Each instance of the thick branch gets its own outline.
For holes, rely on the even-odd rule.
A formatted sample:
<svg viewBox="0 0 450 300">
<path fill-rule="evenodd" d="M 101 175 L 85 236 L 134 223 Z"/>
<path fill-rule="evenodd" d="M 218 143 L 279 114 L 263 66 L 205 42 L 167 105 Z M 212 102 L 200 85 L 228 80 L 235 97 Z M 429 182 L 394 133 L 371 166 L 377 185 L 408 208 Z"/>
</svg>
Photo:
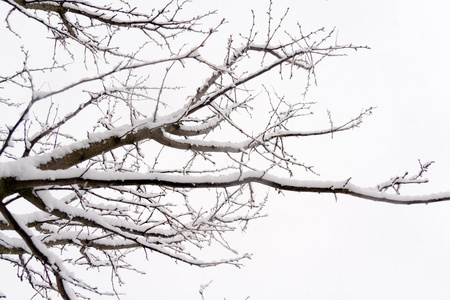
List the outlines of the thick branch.
<svg viewBox="0 0 450 300">
<path fill-rule="evenodd" d="M 83 142 L 78 143 L 78 146 L 73 145 L 67 149 L 68 153 L 55 157 L 51 157 L 51 160 L 44 163 L 38 166 L 40 170 L 49 170 L 66 169 L 101 154 L 112 150 L 122 146 L 136 143 L 145 139 L 151 139 L 155 132 L 147 128 L 143 128 L 135 131 L 131 131 L 121 135 L 122 136 L 111 134 L 105 138 L 102 138 L 97 141 L 91 141 L 87 140 Z M 74 150 L 70 150 L 71 147 Z"/>
<path fill-rule="evenodd" d="M 150 174 L 125 174 L 104 173 L 88 171 L 81 177 L 26 180 L 17 180 L 11 183 L 11 187 L 17 190 L 34 187 L 54 185 L 68 185 L 77 184 L 82 186 L 95 188 L 115 186 L 138 185 L 146 185 L 165 186 L 175 188 L 223 188 L 242 185 L 252 183 L 257 183 L 281 190 L 288 191 L 316 193 L 343 194 L 350 195 L 358 198 L 387 203 L 408 205 L 413 204 L 425 204 L 450 200 L 450 193 L 445 194 L 414 196 L 406 196 L 389 194 L 374 188 L 364 188 L 354 185 L 347 180 L 341 181 L 303 181 L 281 178 L 273 176 L 261 171 L 252 171 L 215 177 L 209 176 L 188 177 L 184 176 L 152 173 Z M 47 178 L 56 175 L 49 173 Z"/>
<path fill-rule="evenodd" d="M 35 244 L 40 243 L 34 239 L 32 235 L 28 234 L 26 231 L 9 211 L 3 203 L 0 203 L 0 211 L 6 219 L 15 229 L 15 230 L 20 236 L 26 244 L 30 250 L 32 254 L 45 264 L 51 268 L 56 280 L 58 290 L 63 299 L 68 300 L 74 300 L 70 295 L 67 287 L 64 281 L 66 280 L 62 274 L 62 266 L 57 262 L 52 262 L 45 252 L 42 251 L 42 248 Z"/>
<path fill-rule="evenodd" d="M 223 144 L 219 142 L 207 142 L 200 140 L 176 140 L 169 137 L 165 134 L 163 130 L 154 130 L 154 140 L 163 145 L 173 148 L 179 149 L 200 151 L 207 152 L 230 152 L 237 153 L 241 152 L 248 143 L 243 144 L 233 143 L 229 143 Z"/>
<path fill-rule="evenodd" d="M 165 22 L 159 22 L 155 20 L 164 13 L 164 9 L 154 17 L 134 12 L 135 8 L 128 10 L 124 10 L 123 8 L 115 9 L 107 6 L 103 7 L 81 2 L 69 1 L 61 1 L 59 5 L 53 4 L 56 2 L 50 1 L 38 1 L 12 0 L 12 1 L 26 9 L 39 10 L 49 12 L 54 12 L 63 16 L 67 13 L 83 16 L 91 20 L 95 20 L 108 25 L 112 25 L 120 27 L 136 27 L 145 29 L 156 30 L 160 28 L 169 29 L 184 29 L 188 30 L 191 23 L 205 16 L 200 16 L 183 21 L 169 20 Z M 124 20 L 116 17 L 119 14 L 127 17 L 131 20 Z M 152 25 L 152 28 L 147 28 L 146 25 Z M 130 19 L 135 17 L 135 20 Z"/>
<path fill-rule="evenodd" d="M 96 242 L 95 239 L 83 240 L 77 239 L 76 243 L 71 239 L 66 239 L 62 238 L 57 240 L 48 242 L 44 240 L 42 244 L 49 248 L 60 245 L 60 246 L 67 245 L 73 245 L 79 247 L 83 246 L 93 248 L 99 250 L 123 250 L 127 249 L 138 248 L 142 246 L 140 244 L 128 242 L 120 243 L 117 241 L 115 241 L 114 245 L 109 245 Z M 25 249 L 18 247 L 8 247 L 0 245 L 0 254 L 18 255 L 23 254 L 29 254 Z"/>
</svg>

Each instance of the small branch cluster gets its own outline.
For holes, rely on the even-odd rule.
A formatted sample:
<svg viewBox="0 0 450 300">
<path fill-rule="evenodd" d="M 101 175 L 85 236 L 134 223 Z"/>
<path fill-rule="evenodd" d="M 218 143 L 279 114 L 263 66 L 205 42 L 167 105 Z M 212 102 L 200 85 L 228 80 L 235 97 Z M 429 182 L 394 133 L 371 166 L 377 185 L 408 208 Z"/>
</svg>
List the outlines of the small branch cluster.
<svg viewBox="0 0 450 300">
<path fill-rule="evenodd" d="M 402 185 L 427 183 L 429 179 L 423 178 L 424 173 L 428 171 L 428 169 L 435 161 L 430 161 L 423 164 L 419 159 L 420 169 L 418 173 L 413 175 L 409 175 L 409 172 L 406 172 L 401 176 L 392 177 L 389 181 L 384 182 L 378 185 L 378 190 L 384 192 L 391 188 L 394 190 L 397 195 L 400 195 L 400 188 Z"/>
</svg>

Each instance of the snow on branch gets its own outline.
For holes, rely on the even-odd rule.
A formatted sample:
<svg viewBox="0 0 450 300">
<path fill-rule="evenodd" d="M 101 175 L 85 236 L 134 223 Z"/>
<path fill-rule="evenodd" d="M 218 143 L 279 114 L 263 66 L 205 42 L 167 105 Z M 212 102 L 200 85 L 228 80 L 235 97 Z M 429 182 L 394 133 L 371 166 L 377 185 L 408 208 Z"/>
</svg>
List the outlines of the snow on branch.
<svg viewBox="0 0 450 300">
<path fill-rule="evenodd" d="M 99 172 L 88 170 L 77 169 L 64 171 L 36 171 L 19 175 L 8 182 L 11 191 L 26 189 L 32 187 L 43 187 L 51 185 L 61 186 L 68 185 L 77 185 L 92 188 L 97 188 L 115 186 L 136 186 L 149 185 L 183 189 L 185 188 L 194 189 L 227 188 L 256 183 L 284 191 L 338 194 L 344 194 L 364 199 L 395 204 L 423 204 L 446 201 L 450 200 L 450 193 L 408 196 L 400 195 L 397 187 L 396 194 L 386 194 L 385 190 L 392 185 L 413 184 L 427 183 L 426 179 L 411 178 L 407 179 L 395 179 L 389 184 L 384 184 L 382 188 L 364 188 L 352 184 L 350 179 L 338 181 L 309 180 L 305 181 L 280 177 L 269 174 L 265 171 L 254 171 L 238 172 L 225 175 L 215 176 L 207 175 L 187 176 L 153 172 L 148 174 L 123 174 L 112 172 Z"/>
<path fill-rule="evenodd" d="M 7 57 L 13 70 L 0 70 L 0 110 L 3 116 L 0 131 L 0 258 L 12 265 L 40 296 L 49 300 L 56 294 L 66 299 L 79 299 L 87 294 L 115 295 L 114 282 L 121 282 L 120 269 L 138 271 L 127 259 L 127 254 L 134 249 L 143 249 L 185 263 L 202 267 L 229 264 L 239 267 L 250 255 L 236 250 L 227 241 L 228 233 L 246 228 L 250 221 L 265 216 L 264 208 L 271 190 L 353 196 L 357 198 L 396 204 L 430 203 L 450 200 L 450 194 L 415 196 L 400 194 L 399 186 L 427 181 L 422 177 L 432 163 L 422 164 L 419 174 L 398 176 L 373 188 L 355 186 L 349 178 L 341 181 L 302 180 L 307 176 L 316 174 L 312 163 L 301 161 L 297 141 L 320 135 L 330 135 L 360 127 L 364 118 L 373 112 L 372 106 L 338 125 L 312 119 L 320 113 L 306 97 L 318 64 L 328 58 L 366 47 L 337 43 L 334 30 L 321 29 L 304 34 L 299 25 L 297 37 L 283 29 L 286 13 L 276 23 L 270 3 L 268 24 L 261 29 L 254 13 L 250 32 L 223 36 L 221 31 L 226 21 L 207 11 L 189 16 L 190 1 L 165 1 L 158 7 L 151 1 L 45 1 L 2 0 L 6 32 L 18 48 L 7 53 L 17 53 L 17 57 Z M 80 268 L 111 269 L 113 292 L 102 291 L 82 281 L 76 271 Z M 203 251 L 218 248 L 227 250 L 223 257 L 204 259 Z M 29 39 L 30 33 L 42 43 Z"/>
</svg>

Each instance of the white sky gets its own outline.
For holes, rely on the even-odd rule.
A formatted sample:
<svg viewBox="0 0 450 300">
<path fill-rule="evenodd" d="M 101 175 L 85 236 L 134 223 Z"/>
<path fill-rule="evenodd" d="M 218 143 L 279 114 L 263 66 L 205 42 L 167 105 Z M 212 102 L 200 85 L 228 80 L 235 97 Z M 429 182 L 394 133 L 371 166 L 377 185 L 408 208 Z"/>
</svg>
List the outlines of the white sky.
<svg viewBox="0 0 450 300">
<path fill-rule="evenodd" d="M 337 203 L 330 195 L 291 194 L 273 195 L 266 212 L 271 216 L 253 222 L 245 234 L 230 237 L 238 250 L 255 254 L 242 270 L 225 266 L 207 269 L 200 269 L 179 264 L 158 255 L 150 255 L 150 262 L 139 261 L 140 268 L 147 270 L 147 275 L 126 277 L 127 287 L 122 289 L 129 295 L 120 299 L 200 299 L 199 286 L 213 280 L 205 295 L 206 299 L 244 300 L 248 296 L 252 299 L 412 299 L 450 299 L 450 203 L 415 206 L 398 206 L 375 203 L 339 195 Z M 450 143 L 447 136 L 450 93 L 449 75 L 450 65 L 450 1 L 411 1 L 303 0 L 291 1 L 273 0 L 279 16 L 287 5 L 291 7 L 288 22 L 294 26 L 297 20 L 308 30 L 338 27 L 339 42 L 367 45 L 373 49 L 351 52 L 349 56 L 325 60 L 317 69 L 318 85 L 309 96 L 311 101 L 319 101 L 325 115 L 327 107 L 337 120 L 357 114 L 363 108 L 370 106 L 378 107 L 358 130 L 325 138 L 316 138 L 301 145 L 311 147 L 304 160 L 315 165 L 322 178 L 342 179 L 352 176 L 355 183 L 371 186 L 407 171 L 417 171 L 418 161 L 436 160 L 428 176 L 433 182 L 414 189 L 416 193 L 448 191 L 447 172 L 450 168 Z M 197 2 L 202 9 L 217 6 L 220 15 L 230 20 L 225 30 L 246 31 L 251 9 L 255 9 L 263 21 L 266 1 L 204 1 Z M 0 273 L 0 289 L 12 299 L 25 299 L 25 285 L 12 284 L 16 279 L 10 269 Z"/>
</svg>

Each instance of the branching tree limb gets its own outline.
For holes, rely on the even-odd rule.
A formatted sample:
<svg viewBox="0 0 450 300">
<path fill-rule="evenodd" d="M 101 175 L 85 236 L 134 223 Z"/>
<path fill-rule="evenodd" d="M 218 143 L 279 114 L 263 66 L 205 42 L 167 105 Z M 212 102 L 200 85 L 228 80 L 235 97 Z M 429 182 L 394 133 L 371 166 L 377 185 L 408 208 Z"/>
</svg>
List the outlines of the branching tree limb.
<svg viewBox="0 0 450 300">
<path fill-rule="evenodd" d="M 0 258 L 12 264 L 41 297 L 49 299 L 56 293 L 64 299 L 80 299 L 84 294 L 115 295 L 115 291 L 102 291 L 80 280 L 75 271 L 77 267 L 110 268 L 117 277 L 120 269 L 135 270 L 126 260 L 126 254 L 132 249 L 145 249 L 188 264 L 204 267 L 225 264 L 239 266 L 250 254 L 240 254 L 227 243 L 225 234 L 252 220 L 263 216 L 262 209 L 269 196 L 259 197 L 266 186 L 273 190 L 311 193 L 344 194 L 363 199 L 396 204 L 430 203 L 450 200 L 450 194 L 419 196 L 402 196 L 399 190 L 402 185 L 426 183 L 424 176 L 431 163 L 421 163 L 419 174 L 395 177 L 373 188 L 358 187 L 348 179 L 339 181 L 302 180 L 305 173 L 316 174 L 312 166 L 300 160 L 294 141 L 320 135 L 331 135 L 359 127 L 374 108 L 368 108 L 342 124 L 316 124 L 318 128 L 304 126 L 303 119 L 312 118 L 313 104 L 305 101 L 302 88 L 294 94 L 283 95 L 279 87 L 283 80 L 292 80 L 295 90 L 299 80 L 313 81 L 317 64 L 326 58 L 363 48 L 352 44 L 340 45 L 333 41 L 333 30 L 328 33 L 322 29 L 295 37 L 281 31 L 286 15 L 276 20 L 270 4 L 268 27 L 257 28 L 255 18 L 247 36 L 223 38 L 224 52 L 210 57 L 204 54 L 213 53 L 224 21 L 219 20 L 211 27 L 201 25 L 214 15 L 210 11 L 187 18 L 184 9 L 189 7 L 189 1 L 168 1 L 160 7 L 142 8 L 124 1 L 108 3 L 86 1 L 2 0 L 0 6 L 12 42 L 26 36 L 22 22 L 36 27 L 36 34 L 54 53 L 34 52 L 37 45 L 23 39 L 24 46 L 16 52 L 24 57 L 22 63 L 0 71 L 1 106 L 0 145 Z M 230 255 L 215 261 L 201 260 L 201 249 L 217 246 L 230 250 Z"/>
</svg>

